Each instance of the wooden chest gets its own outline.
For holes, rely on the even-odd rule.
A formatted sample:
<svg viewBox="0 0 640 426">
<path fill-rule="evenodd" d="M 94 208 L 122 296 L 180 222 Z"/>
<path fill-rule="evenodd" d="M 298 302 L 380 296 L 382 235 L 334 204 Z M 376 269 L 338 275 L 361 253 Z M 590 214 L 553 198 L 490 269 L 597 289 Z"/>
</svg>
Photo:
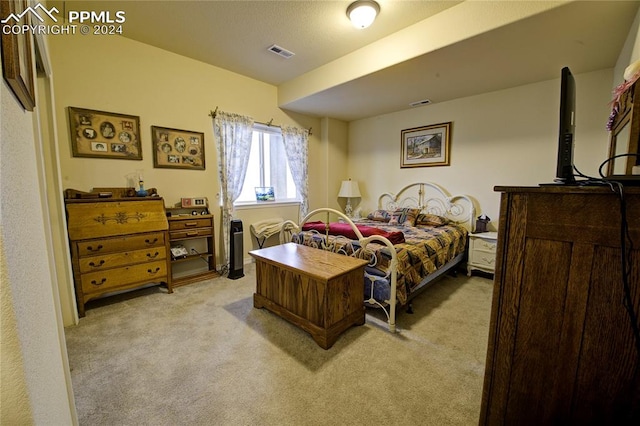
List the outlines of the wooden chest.
<svg viewBox="0 0 640 426">
<path fill-rule="evenodd" d="M 354 325 L 361 325 L 365 323 L 365 308 L 363 303 L 364 285 L 364 268 L 368 261 L 292 243 L 252 251 L 248 253 L 256 259 L 256 293 L 254 293 L 254 307 L 267 309 L 311 334 L 316 343 L 324 349 L 330 348 L 342 332 Z"/>
<path fill-rule="evenodd" d="M 168 291 L 172 292 L 169 258 L 168 224 L 162 198 L 156 197 L 140 199 L 67 200 L 66 205 L 75 290 L 79 314 L 82 318 L 85 314 L 85 304 L 89 301 L 107 294 L 135 288 L 150 283 L 163 283 L 167 285 Z"/>
</svg>

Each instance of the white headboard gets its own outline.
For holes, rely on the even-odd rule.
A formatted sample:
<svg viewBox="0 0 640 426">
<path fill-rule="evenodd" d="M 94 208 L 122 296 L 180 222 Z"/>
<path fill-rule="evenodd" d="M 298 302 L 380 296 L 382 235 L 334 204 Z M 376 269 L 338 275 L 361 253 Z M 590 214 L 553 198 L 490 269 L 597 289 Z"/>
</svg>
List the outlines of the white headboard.
<svg viewBox="0 0 640 426">
<path fill-rule="evenodd" d="M 444 189 L 435 183 L 425 182 L 411 184 L 401 189 L 397 194 L 383 193 L 378 200 L 378 208 L 388 210 L 407 207 L 420 209 L 422 213 L 434 214 L 446 217 L 455 223 L 463 226 L 470 231 L 473 231 L 475 222 L 475 208 L 471 199 L 466 195 L 458 195 L 452 196 Z"/>
</svg>

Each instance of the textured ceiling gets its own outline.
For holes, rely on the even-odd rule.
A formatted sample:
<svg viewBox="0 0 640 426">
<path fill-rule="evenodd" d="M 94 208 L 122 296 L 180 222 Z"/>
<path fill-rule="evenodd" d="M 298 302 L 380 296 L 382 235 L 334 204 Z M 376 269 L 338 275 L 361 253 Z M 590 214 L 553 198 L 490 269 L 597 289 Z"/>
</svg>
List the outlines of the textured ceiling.
<svg viewBox="0 0 640 426">
<path fill-rule="evenodd" d="M 92 10 L 122 10 L 127 13 L 123 36 L 281 87 L 286 87 L 300 78 L 318 73 L 318 69 L 357 54 L 364 49 L 380 46 L 375 52 L 380 60 L 392 55 L 402 58 L 405 43 L 384 43 L 410 27 L 433 22 L 450 11 L 492 6 L 497 12 L 538 7 L 542 3 L 551 5 L 545 10 L 465 38 L 414 57 L 407 57 L 381 69 L 377 66 L 357 77 L 339 76 L 334 84 L 281 102 L 281 107 L 306 114 L 338 118 L 347 121 L 409 108 L 408 103 L 426 98 L 438 102 L 559 77 L 560 68 L 568 64 L 575 74 L 613 67 L 631 26 L 640 1 L 529 2 L 525 1 L 474 2 L 378 0 L 382 11 L 372 26 L 364 30 L 352 28 L 345 14 L 349 1 L 75 1 L 57 2 L 60 8 Z M 482 20 L 482 14 L 468 14 L 469 18 L 445 27 L 444 31 L 454 33 L 475 25 L 474 16 Z M 266 51 L 273 43 L 295 53 L 291 59 L 285 59 Z"/>
</svg>

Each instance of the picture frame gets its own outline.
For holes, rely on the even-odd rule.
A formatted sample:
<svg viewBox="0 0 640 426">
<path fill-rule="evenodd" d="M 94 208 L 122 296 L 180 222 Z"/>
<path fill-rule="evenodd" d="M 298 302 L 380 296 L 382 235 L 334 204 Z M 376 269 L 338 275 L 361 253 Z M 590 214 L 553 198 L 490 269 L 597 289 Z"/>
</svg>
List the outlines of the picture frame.
<svg viewBox="0 0 640 426">
<path fill-rule="evenodd" d="M 268 202 L 275 201 L 274 187 L 255 187 L 256 200 L 259 202 Z"/>
<path fill-rule="evenodd" d="M 450 152 L 451 132 L 452 122 L 446 122 L 437 124 L 406 129 L 401 131 L 401 168 L 405 168 L 435 166 L 450 166 Z"/>
<path fill-rule="evenodd" d="M 72 152 L 74 157 L 106 158 L 113 159 L 142 160 L 142 152 L 140 140 L 140 120 L 138 116 L 72 107 L 68 107 Z"/>
<path fill-rule="evenodd" d="M 2 64 L 4 78 L 24 109 L 28 111 L 33 111 L 35 107 L 35 86 L 34 82 L 32 50 L 33 38 L 31 31 L 21 31 L 19 35 L 9 31 L 7 35 L 3 30 L 1 36 Z M 0 13 L 3 19 L 9 19 L 10 15 L 19 16 L 28 8 L 27 0 L 2 0 L 0 4 Z M 24 14 L 20 20 L 21 26 L 30 26 L 30 14 Z M 13 21 L 4 25 L 13 25 Z"/>
<path fill-rule="evenodd" d="M 151 126 L 155 168 L 167 168 L 197 170 L 205 170 L 205 154 L 204 133 L 200 132 L 156 126 Z"/>
</svg>

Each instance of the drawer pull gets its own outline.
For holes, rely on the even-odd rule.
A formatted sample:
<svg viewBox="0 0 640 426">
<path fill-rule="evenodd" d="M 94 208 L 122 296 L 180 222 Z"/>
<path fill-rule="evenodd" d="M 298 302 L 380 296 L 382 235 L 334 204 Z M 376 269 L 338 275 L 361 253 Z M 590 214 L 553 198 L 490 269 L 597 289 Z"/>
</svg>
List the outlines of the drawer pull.
<svg viewBox="0 0 640 426">
<path fill-rule="evenodd" d="M 158 238 L 154 238 L 153 240 L 146 239 L 145 241 L 146 243 L 152 245 L 150 244 L 155 244 L 158 240 Z"/>
<path fill-rule="evenodd" d="M 159 254 L 158 250 L 157 252 L 156 250 L 155 254 L 152 255 L 151 253 L 147 253 L 147 257 L 151 258 L 152 259 L 156 258 Z"/>
<path fill-rule="evenodd" d="M 103 247 L 102 245 L 98 245 L 95 249 L 91 246 L 88 246 L 87 249 L 89 251 L 98 251 L 102 249 Z"/>
<path fill-rule="evenodd" d="M 152 269 L 148 269 L 147 272 L 151 274 L 155 274 L 159 272 L 160 271 L 160 267 L 157 267 L 154 272 Z"/>
<path fill-rule="evenodd" d="M 91 262 L 90 261 L 89 266 L 94 267 L 100 267 L 104 265 L 105 261 L 103 260 L 102 260 L 97 264 L 93 263 L 95 262 Z"/>
<path fill-rule="evenodd" d="M 95 281 L 97 280 L 92 280 L 91 283 L 93 285 L 99 286 L 105 283 L 107 280 L 106 278 L 102 278 L 100 282 Z"/>
<path fill-rule="evenodd" d="M 196 236 L 198 235 L 198 231 L 190 231 L 185 233 L 187 234 L 185 235 L 190 236 Z"/>
<path fill-rule="evenodd" d="M 198 225 L 197 222 L 185 222 L 184 225 L 186 227 L 196 227 Z"/>
</svg>

